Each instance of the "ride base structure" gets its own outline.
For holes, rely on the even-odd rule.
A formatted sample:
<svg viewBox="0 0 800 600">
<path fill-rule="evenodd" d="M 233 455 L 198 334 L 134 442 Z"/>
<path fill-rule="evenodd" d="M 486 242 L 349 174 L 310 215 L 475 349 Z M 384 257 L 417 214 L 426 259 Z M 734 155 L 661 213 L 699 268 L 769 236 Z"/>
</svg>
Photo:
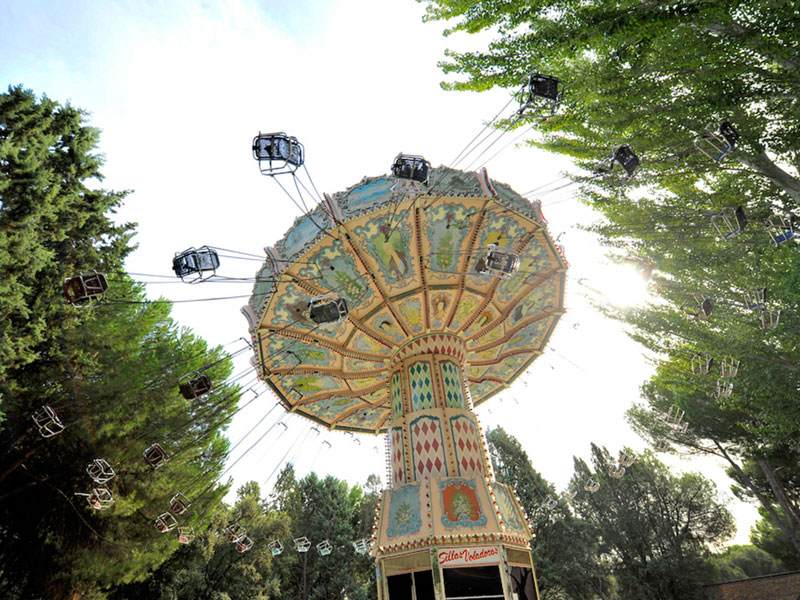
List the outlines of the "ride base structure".
<svg viewBox="0 0 800 600">
<path fill-rule="evenodd" d="M 547 231 L 538 203 L 531 203 L 505 185 L 490 181 L 485 170 L 472 174 L 442 167 L 430 170 L 425 184 L 393 175 L 367 178 L 345 191 L 334 195 L 298 220 L 280 242 L 270 249 L 245 312 L 256 351 L 255 369 L 287 408 L 331 429 L 387 435 L 391 488 L 384 490 L 376 515 L 373 546 L 380 600 L 468 598 L 538 600 L 530 543 L 531 529 L 512 488 L 494 479 L 488 450 L 473 407 L 506 389 L 541 354 L 563 311 L 563 301 L 567 262 Z M 311 307 L 329 306 L 328 317 L 312 317 Z"/>
</svg>

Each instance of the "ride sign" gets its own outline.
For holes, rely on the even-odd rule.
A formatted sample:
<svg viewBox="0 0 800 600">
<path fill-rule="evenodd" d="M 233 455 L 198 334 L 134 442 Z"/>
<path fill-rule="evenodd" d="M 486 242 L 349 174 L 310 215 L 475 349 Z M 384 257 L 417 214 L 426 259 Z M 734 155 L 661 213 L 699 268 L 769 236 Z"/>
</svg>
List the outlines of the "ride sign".
<svg viewBox="0 0 800 600">
<path fill-rule="evenodd" d="M 496 564 L 500 563 L 499 547 L 494 547 L 479 546 L 475 547 L 453 548 L 440 550 L 438 553 L 439 564 L 443 567 L 464 566 L 487 564 Z"/>
</svg>

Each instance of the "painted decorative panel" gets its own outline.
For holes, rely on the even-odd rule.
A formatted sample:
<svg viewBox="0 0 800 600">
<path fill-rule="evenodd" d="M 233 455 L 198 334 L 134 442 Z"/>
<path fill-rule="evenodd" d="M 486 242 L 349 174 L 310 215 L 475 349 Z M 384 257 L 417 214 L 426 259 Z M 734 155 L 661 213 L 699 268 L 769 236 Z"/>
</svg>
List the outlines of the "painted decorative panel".
<svg viewBox="0 0 800 600">
<path fill-rule="evenodd" d="M 413 296 L 412 297 L 404 299 L 398 303 L 399 311 L 403 318 L 409 331 L 416 334 L 422 333 L 424 329 L 424 317 L 422 313 L 423 305 L 421 297 Z"/>
<path fill-rule="evenodd" d="M 392 467 L 393 485 L 397 485 L 405 482 L 405 451 L 403 443 L 403 427 L 393 427 L 391 435 L 392 461 Z"/>
<path fill-rule="evenodd" d="M 442 276 L 442 274 L 454 273 L 458 271 L 460 259 L 463 257 L 462 246 L 470 229 L 473 225 L 472 218 L 478 210 L 473 207 L 466 207 L 461 204 L 448 203 L 435 205 L 427 213 L 427 238 L 430 244 L 430 263 L 428 267 L 432 277 Z"/>
<path fill-rule="evenodd" d="M 425 477 L 448 475 L 444 451 L 444 446 L 440 419 L 432 416 L 421 416 L 410 422 L 411 446 L 415 480 Z"/>
<path fill-rule="evenodd" d="M 401 376 L 399 373 L 395 373 L 392 377 L 391 384 L 392 414 L 393 419 L 399 418 L 403 414 Z"/>
<path fill-rule="evenodd" d="M 464 408 L 464 401 L 460 370 L 456 364 L 448 361 L 440 363 L 446 406 L 452 408 Z"/>
<path fill-rule="evenodd" d="M 412 404 L 411 410 L 414 412 L 435 407 L 435 402 L 430 367 L 428 363 L 420 361 L 412 364 L 408 371 Z"/>
<path fill-rule="evenodd" d="M 516 499 L 512 497 L 510 490 L 503 485 L 496 483 L 493 487 L 494 494 L 503 520 L 508 528 L 522 532 L 527 532 L 527 525 L 523 524 L 522 516 L 517 508 L 517 504 Z"/>
<path fill-rule="evenodd" d="M 303 406 L 304 411 L 322 419 L 335 419 L 337 415 L 358 405 L 361 401 L 360 399 L 351 397 L 333 397 L 329 398 L 324 398 L 320 400 Z"/>
<path fill-rule="evenodd" d="M 450 425 L 456 453 L 456 460 L 460 475 L 483 473 L 484 469 L 482 446 L 482 442 L 478 427 L 473 419 L 465 415 L 458 415 L 450 418 Z"/>
<path fill-rule="evenodd" d="M 419 531 L 422 525 L 422 521 L 420 513 L 420 484 L 411 484 L 391 490 L 387 529 L 388 538 L 413 534 Z"/>
<path fill-rule="evenodd" d="M 351 309 L 362 303 L 368 304 L 373 292 L 367 285 L 368 278 L 360 273 L 352 257 L 343 248 L 343 241 L 334 239 L 330 246 L 325 247 L 309 257 L 305 266 L 299 270 L 299 275 L 306 280 L 313 281 L 315 285 L 321 285 L 331 292 L 335 292 L 345 297 Z"/>
<path fill-rule="evenodd" d="M 353 427 L 374 429 L 386 412 L 384 407 L 374 407 L 364 404 L 361 408 L 347 417 L 337 422 L 337 427 Z M 359 401 L 363 400 L 361 397 Z"/>
<path fill-rule="evenodd" d="M 449 479 L 439 482 L 442 507 L 442 515 L 441 519 L 444 526 L 448 528 L 461 527 L 480 527 L 486 525 L 487 517 L 480 504 L 476 491 L 476 485 L 474 481 L 466 479 Z"/>
<path fill-rule="evenodd" d="M 412 258 L 409 252 L 411 235 L 410 227 L 405 220 L 396 219 L 390 223 L 389 216 L 385 215 L 368 221 L 365 225 L 355 227 L 354 232 L 355 236 L 360 238 L 362 246 L 376 260 L 384 282 L 391 287 L 397 284 L 404 285 L 404 281 L 416 275 Z"/>
</svg>

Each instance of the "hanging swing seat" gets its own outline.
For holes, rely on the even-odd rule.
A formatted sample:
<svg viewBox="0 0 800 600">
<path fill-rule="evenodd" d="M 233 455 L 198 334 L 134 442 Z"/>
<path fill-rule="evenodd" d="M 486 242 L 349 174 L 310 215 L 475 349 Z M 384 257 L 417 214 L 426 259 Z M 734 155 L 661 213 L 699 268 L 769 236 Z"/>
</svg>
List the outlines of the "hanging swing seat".
<svg viewBox="0 0 800 600">
<path fill-rule="evenodd" d="M 179 380 L 179 390 L 181 395 L 187 400 L 195 399 L 210 392 L 212 388 L 212 384 L 210 378 L 204 374 L 196 371 L 192 374 L 187 374 Z"/>
<path fill-rule="evenodd" d="M 95 487 L 90 494 L 87 495 L 87 501 L 92 508 L 96 510 L 104 510 L 110 507 L 114 502 L 113 496 L 110 490 L 105 487 Z"/>
<path fill-rule="evenodd" d="M 476 263 L 477 271 L 481 274 L 504 279 L 508 278 L 515 273 L 518 268 L 519 258 L 517 254 L 504 248 L 500 249 L 499 245 L 492 243 L 487 248 L 487 252 L 483 260 Z"/>
<path fill-rule="evenodd" d="M 670 425 L 679 426 L 685 415 L 685 411 L 677 406 L 678 405 L 671 405 L 665 418 L 665 422 Z"/>
<path fill-rule="evenodd" d="M 734 385 L 732 381 L 727 381 L 723 379 L 718 379 L 716 389 L 714 393 L 714 398 L 718 399 L 731 397 L 733 390 Z"/>
<path fill-rule="evenodd" d="M 275 540 L 268 543 L 267 547 L 273 556 L 280 555 L 283 551 L 283 546 L 279 540 Z"/>
<path fill-rule="evenodd" d="M 711 217 L 711 222 L 717 232 L 723 240 L 727 241 L 741 233 L 747 225 L 747 219 L 742 205 L 735 208 L 731 207 L 724 208 L 721 212 L 716 214 Z"/>
<path fill-rule="evenodd" d="M 253 541 L 247 536 L 243 536 L 242 538 L 235 542 L 235 546 L 237 551 L 241 553 L 247 552 L 251 549 L 253 545 Z"/>
<path fill-rule="evenodd" d="M 763 330 L 773 330 L 777 328 L 779 324 L 781 314 L 781 310 L 773 311 L 768 309 L 760 311 L 760 328 Z"/>
<path fill-rule="evenodd" d="M 800 243 L 800 237 L 796 236 L 795 230 L 797 223 L 797 218 L 793 215 L 787 215 L 785 216 L 773 216 L 767 219 L 765 226 L 767 232 L 773 245 L 778 246 L 790 240 Z"/>
<path fill-rule="evenodd" d="M 691 317 L 694 321 L 704 321 L 708 319 L 714 307 L 713 300 L 709 297 L 702 297 L 695 294 L 693 294 L 685 300 L 681 306 L 681 310 Z"/>
<path fill-rule="evenodd" d="M 216 270 L 220 265 L 219 257 L 217 251 L 206 246 L 196 249 L 193 247 L 175 255 L 173 259 L 172 266 L 174 272 L 183 282 L 192 283 L 196 283 L 207 280 L 216 274 Z"/>
<path fill-rule="evenodd" d="M 720 123 L 718 132 L 713 132 L 707 129 L 695 139 L 695 148 L 703 154 L 713 162 L 718 163 L 722 161 L 726 155 L 734 149 L 739 139 L 739 134 L 730 122 L 724 121 Z"/>
<path fill-rule="evenodd" d="M 354 542 L 352 542 L 355 552 L 363 555 L 368 553 L 369 547 L 369 539 L 361 539 Z"/>
<path fill-rule="evenodd" d="M 325 556 L 330 554 L 332 550 L 332 547 L 328 540 L 326 539 L 316 545 L 316 548 L 320 556 Z"/>
<path fill-rule="evenodd" d="M 189 544 L 195 539 L 195 535 L 193 527 L 189 526 L 182 527 L 178 527 L 177 531 L 178 533 L 178 539 L 179 543 L 184 544 Z"/>
<path fill-rule="evenodd" d="M 246 534 L 246 530 L 240 523 L 235 523 L 228 526 L 224 531 L 227 538 L 231 543 L 236 543 L 245 538 Z"/>
<path fill-rule="evenodd" d="M 86 468 L 86 472 L 93 481 L 99 484 L 103 484 L 112 479 L 116 475 L 110 464 L 105 459 L 99 458 L 93 460 Z"/>
<path fill-rule="evenodd" d="M 162 446 L 158 443 L 152 443 L 143 453 L 143 457 L 149 466 L 154 469 L 161 467 L 169 460 L 169 456 Z"/>
<path fill-rule="evenodd" d="M 635 463 L 636 457 L 634 453 L 628 451 L 624 451 L 619 458 L 619 464 L 624 467 L 630 467 Z"/>
<path fill-rule="evenodd" d="M 694 374 L 705 375 L 709 374 L 714 364 L 714 358 L 707 353 L 696 353 L 691 360 L 691 372 Z"/>
<path fill-rule="evenodd" d="M 423 156 L 399 153 L 395 158 L 391 168 L 391 172 L 394 177 L 401 179 L 405 179 L 428 185 L 431 165 Z"/>
<path fill-rule="evenodd" d="M 178 492 L 171 498 L 170 503 L 170 511 L 178 515 L 185 513 L 192 504 L 190 500 L 182 493 Z"/>
<path fill-rule="evenodd" d="M 721 371 L 721 377 L 735 377 L 738 373 L 740 365 L 740 361 L 735 359 L 732 357 L 725 357 L 722 359 L 720 373 Z"/>
<path fill-rule="evenodd" d="M 333 294 L 325 294 L 311 299 L 308 303 L 309 317 L 318 325 L 323 325 L 337 323 L 342 320 L 347 318 L 348 310 L 346 299 Z"/>
<path fill-rule="evenodd" d="M 752 311 L 764 311 L 766 307 L 767 289 L 765 286 L 760 288 L 752 288 L 748 289 L 743 292 L 743 302 L 746 309 Z"/>
<path fill-rule="evenodd" d="M 294 137 L 289 136 L 283 132 L 260 134 L 254 138 L 252 145 L 253 157 L 258 161 L 261 174 L 273 176 L 286 173 L 294 173 L 304 162 L 304 149 L 302 144 Z"/>
<path fill-rule="evenodd" d="M 616 479 L 622 478 L 625 473 L 626 468 L 620 464 L 614 467 L 611 467 L 608 472 L 609 476 Z"/>
<path fill-rule="evenodd" d="M 157 517 L 154 523 L 155 528 L 161 533 L 165 533 L 177 527 L 178 523 L 174 516 L 168 512 L 165 512 Z"/>
<path fill-rule="evenodd" d="M 598 491 L 600 487 L 600 483 L 593 478 L 591 476 L 584 484 L 584 490 L 591 493 L 594 493 Z"/>
<path fill-rule="evenodd" d="M 632 150 L 629 145 L 621 145 L 612 152 L 611 160 L 609 169 L 612 169 L 615 162 L 619 163 L 626 173 L 629 178 L 632 177 L 640 165 L 640 161 L 637 155 Z"/>
<path fill-rule="evenodd" d="M 530 75 L 528 82 L 522 88 L 520 95 L 520 106 L 518 112 L 518 116 L 537 116 L 541 117 L 543 113 L 549 112 L 549 116 L 554 115 L 558 110 L 563 99 L 564 89 L 563 83 L 556 77 L 535 72 Z"/>
<path fill-rule="evenodd" d="M 78 307 L 86 307 L 95 301 L 99 301 L 103 299 L 109 286 L 105 275 L 95 271 L 86 274 L 82 273 L 64 281 L 63 290 L 64 296 L 67 302 L 72 305 Z"/>
<path fill-rule="evenodd" d="M 303 536 L 304 537 L 297 538 L 293 540 L 293 546 L 296 551 L 302 553 L 308 552 L 311 546 L 311 542 L 309 541 L 307 537 Z"/>
<path fill-rule="evenodd" d="M 45 404 L 33 413 L 32 417 L 39 430 L 39 434 L 44 438 L 52 437 L 60 433 L 64 430 L 64 425 L 53 408 L 49 404 Z"/>
</svg>

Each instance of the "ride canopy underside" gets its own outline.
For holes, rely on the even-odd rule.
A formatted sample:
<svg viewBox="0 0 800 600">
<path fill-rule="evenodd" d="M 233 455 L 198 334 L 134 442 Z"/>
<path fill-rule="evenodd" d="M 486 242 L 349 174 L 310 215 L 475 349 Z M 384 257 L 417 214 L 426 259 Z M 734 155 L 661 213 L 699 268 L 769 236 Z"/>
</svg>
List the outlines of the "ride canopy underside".
<svg viewBox="0 0 800 600">
<path fill-rule="evenodd" d="M 542 351 L 562 313 L 567 262 L 549 234 L 538 202 L 531 203 L 506 185 L 490 181 L 485 170 L 472 173 L 441 167 L 432 170 L 428 186 L 389 175 L 367 178 L 347 190 L 333 195 L 295 222 L 283 239 L 267 250 L 267 263 L 259 270 L 250 303 L 244 307 L 255 349 L 254 367 L 287 408 L 331 429 L 378 434 L 386 431 L 393 416 L 389 377 L 392 358 L 407 346 L 427 336 L 446 334 L 460 338 L 466 349 L 465 384 L 475 406 L 508 387 Z M 309 311 L 312 301 L 321 297 L 345 299 L 347 314 L 335 322 L 318 324 Z M 493 251 L 518 256 L 514 272 L 502 275 L 486 267 Z"/>
</svg>

